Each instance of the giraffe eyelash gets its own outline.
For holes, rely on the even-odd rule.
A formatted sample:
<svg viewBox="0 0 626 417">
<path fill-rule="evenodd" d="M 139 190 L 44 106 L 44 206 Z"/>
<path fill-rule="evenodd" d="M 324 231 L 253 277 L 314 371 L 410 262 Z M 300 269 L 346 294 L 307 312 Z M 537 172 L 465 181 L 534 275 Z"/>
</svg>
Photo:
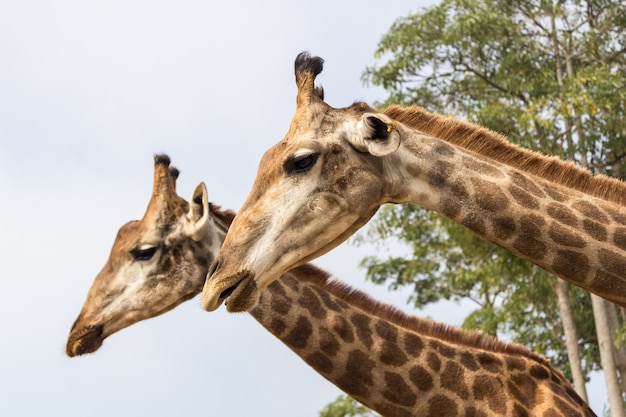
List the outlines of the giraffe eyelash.
<svg viewBox="0 0 626 417">
<path fill-rule="evenodd" d="M 158 249 L 158 247 L 154 246 L 156 247 L 138 248 L 134 249 L 130 251 L 131 254 L 136 261 L 147 261 L 151 259 L 155 254 Z"/>
</svg>

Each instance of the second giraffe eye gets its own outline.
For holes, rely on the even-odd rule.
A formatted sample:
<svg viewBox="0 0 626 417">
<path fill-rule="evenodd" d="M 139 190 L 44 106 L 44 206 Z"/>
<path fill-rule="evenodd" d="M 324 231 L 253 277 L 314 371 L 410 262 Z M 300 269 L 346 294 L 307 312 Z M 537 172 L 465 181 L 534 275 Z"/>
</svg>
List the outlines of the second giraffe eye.
<svg viewBox="0 0 626 417">
<path fill-rule="evenodd" d="M 158 247 L 150 247 L 146 248 L 138 248 L 131 250 L 131 254 L 135 260 L 140 261 L 146 261 L 151 259 L 157 251 Z"/>
<path fill-rule="evenodd" d="M 287 161 L 285 165 L 285 170 L 287 174 L 298 174 L 308 172 L 315 164 L 320 155 L 320 152 L 311 152 L 313 153 L 308 153 L 294 156 Z"/>
</svg>

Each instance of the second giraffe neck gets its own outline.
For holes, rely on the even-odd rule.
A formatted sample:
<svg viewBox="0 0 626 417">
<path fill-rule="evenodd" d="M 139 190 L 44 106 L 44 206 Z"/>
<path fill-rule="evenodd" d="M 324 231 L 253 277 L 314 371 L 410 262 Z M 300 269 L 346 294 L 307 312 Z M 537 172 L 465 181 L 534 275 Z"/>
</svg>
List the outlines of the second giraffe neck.
<svg viewBox="0 0 626 417">
<path fill-rule="evenodd" d="M 414 130 L 406 137 L 400 150 L 399 160 L 393 162 L 394 170 L 389 176 L 402 177 L 403 181 L 392 180 L 397 184 L 407 184 L 405 188 L 395 190 L 397 202 L 412 202 L 437 211 L 487 239 L 555 274 L 560 277 L 626 307 L 626 205 L 623 201 L 626 196 L 626 187 L 621 182 L 604 177 L 596 177 L 572 164 L 523 150 L 505 142 L 499 135 L 480 127 L 415 110 L 409 117 L 399 109 L 390 108 L 384 112 Z"/>
<path fill-rule="evenodd" d="M 550 367 L 548 361 L 522 346 L 508 344 L 407 315 L 392 307 L 375 301 L 359 291 L 329 279 L 327 274 L 311 265 L 304 265 L 285 274 L 264 291 L 259 302 L 250 312 L 257 320 L 323 376 L 342 390 L 368 407 L 386 416 L 440 415 L 505 415 L 512 415 L 521 410 L 535 416 L 534 403 L 541 402 L 544 410 L 557 397 L 572 416 L 594 416 L 592 412 L 577 395 L 561 373 Z"/>
</svg>

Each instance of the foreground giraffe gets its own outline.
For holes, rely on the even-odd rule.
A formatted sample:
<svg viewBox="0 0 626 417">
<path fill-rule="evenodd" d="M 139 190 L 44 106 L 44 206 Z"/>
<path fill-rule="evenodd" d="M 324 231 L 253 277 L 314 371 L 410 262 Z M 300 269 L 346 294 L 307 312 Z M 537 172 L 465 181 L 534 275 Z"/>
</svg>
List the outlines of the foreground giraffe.
<svg viewBox="0 0 626 417">
<path fill-rule="evenodd" d="M 360 102 L 345 108 L 334 108 L 323 102 L 322 90 L 314 87 L 314 79 L 322 70 L 322 59 L 303 53 L 296 58 L 297 109 L 286 137 L 263 155 L 254 185 L 231 228 L 204 287 L 202 305 L 207 310 L 214 310 L 229 296 L 228 311 L 246 310 L 254 305 L 261 291 L 281 274 L 330 250 L 345 240 L 370 219 L 381 204 L 411 202 L 439 212 L 491 241 L 560 277 L 622 306 L 626 304 L 626 186 L 617 180 L 596 176 L 569 163 L 524 150 L 508 143 L 502 136 L 478 126 L 429 113 L 421 109 L 392 107 L 381 113 Z"/>
<path fill-rule="evenodd" d="M 307 264 L 288 272 L 262 292 L 259 303 L 250 310 L 251 315 L 329 381 L 367 406 L 386 416 L 485 416 L 489 415 L 568 416 L 595 416 L 561 373 L 551 367 L 548 361 L 524 347 L 505 343 L 404 314 L 330 278 L 326 272 Z M 155 160 L 155 181 L 151 201 L 142 220 L 128 223 L 120 229 L 107 262 L 96 278 L 81 312 L 70 333 L 67 344 L 67 355 L 74 356 L 96 351 L 106 337 L 134 323 L 166 312 L 201 291 L 208 266 L 216 253 L 234 216 L 208 204 L 205 185 L 198 185 L 189 204 L 175 193 L 176 170 L 168 169 L 169 158 L 159 155 Z"/>
</svg>

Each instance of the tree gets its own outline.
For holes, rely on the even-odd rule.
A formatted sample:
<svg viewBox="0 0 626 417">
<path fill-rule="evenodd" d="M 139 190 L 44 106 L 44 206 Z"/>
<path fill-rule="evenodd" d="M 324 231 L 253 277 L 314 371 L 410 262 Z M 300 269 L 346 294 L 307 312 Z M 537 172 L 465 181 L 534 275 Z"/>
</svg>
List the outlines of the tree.
<svg viewBox="0 0 626 417">
<path fill-rule="evenodd" d="M 364 82 L 383 86 L 390 96 L 383 104 L 420 105 L 434 111 L 466 118 L 505 134 L 513 141 L 523 146 L 576 161 L 595 172 L 626 178 L 624 160 L 626 145 L 626 4 L 606 0 L 521 1 L 494 0 L 444 0 L 439 4 L 398 20 L 380 42 L 376 55 L 383 63 L 369 68 L 364 73 Z M 412 285 L 417 290 L 411 300 L 418 307 L 442 298 L 470 297 L 479 306 L 465 321 L 464 326 L 480 328 L 491 335 L 506 334 L 551 358 L 556 365 L 570 375 L 569 369 L 577 366 L 576 359 L 568 360 L 560 336 L 565 330 L 571 351 L 580 345 L 583 362 L 582 374 L 599 366 L 598 347 L 591 310 L 599 320 L 607 307 L 591 303 L 588 295 L 576 288 L 568 289 L 546 273 L 477 238 L 448 221 L 418 207 L 396 206 L 383 209 L 364 239 L 396 237 L 410 248 L 410 256 L 405 258 L 390 257 L 385 261 L 372 257 L 363 260 L 371 280 L 393 286 Z M 623 388 L 619 388 L 619 371 L 607 367 L 603 359 L 609 389 L 612 415 L 620 415 Z M 623 318 L 599 333 L 604 356 L 613 354 L 605 346 L 617 327 L 623 326 Z"/>
<path fill-rule="evenodd" d="M 380 417 L 378 414 L 358 402 L 352 398 L 344 394 L 342 394 L 329 404 L 325 406 L 323 410 L 319 412 L 319 417 Z"/>
</svg>

